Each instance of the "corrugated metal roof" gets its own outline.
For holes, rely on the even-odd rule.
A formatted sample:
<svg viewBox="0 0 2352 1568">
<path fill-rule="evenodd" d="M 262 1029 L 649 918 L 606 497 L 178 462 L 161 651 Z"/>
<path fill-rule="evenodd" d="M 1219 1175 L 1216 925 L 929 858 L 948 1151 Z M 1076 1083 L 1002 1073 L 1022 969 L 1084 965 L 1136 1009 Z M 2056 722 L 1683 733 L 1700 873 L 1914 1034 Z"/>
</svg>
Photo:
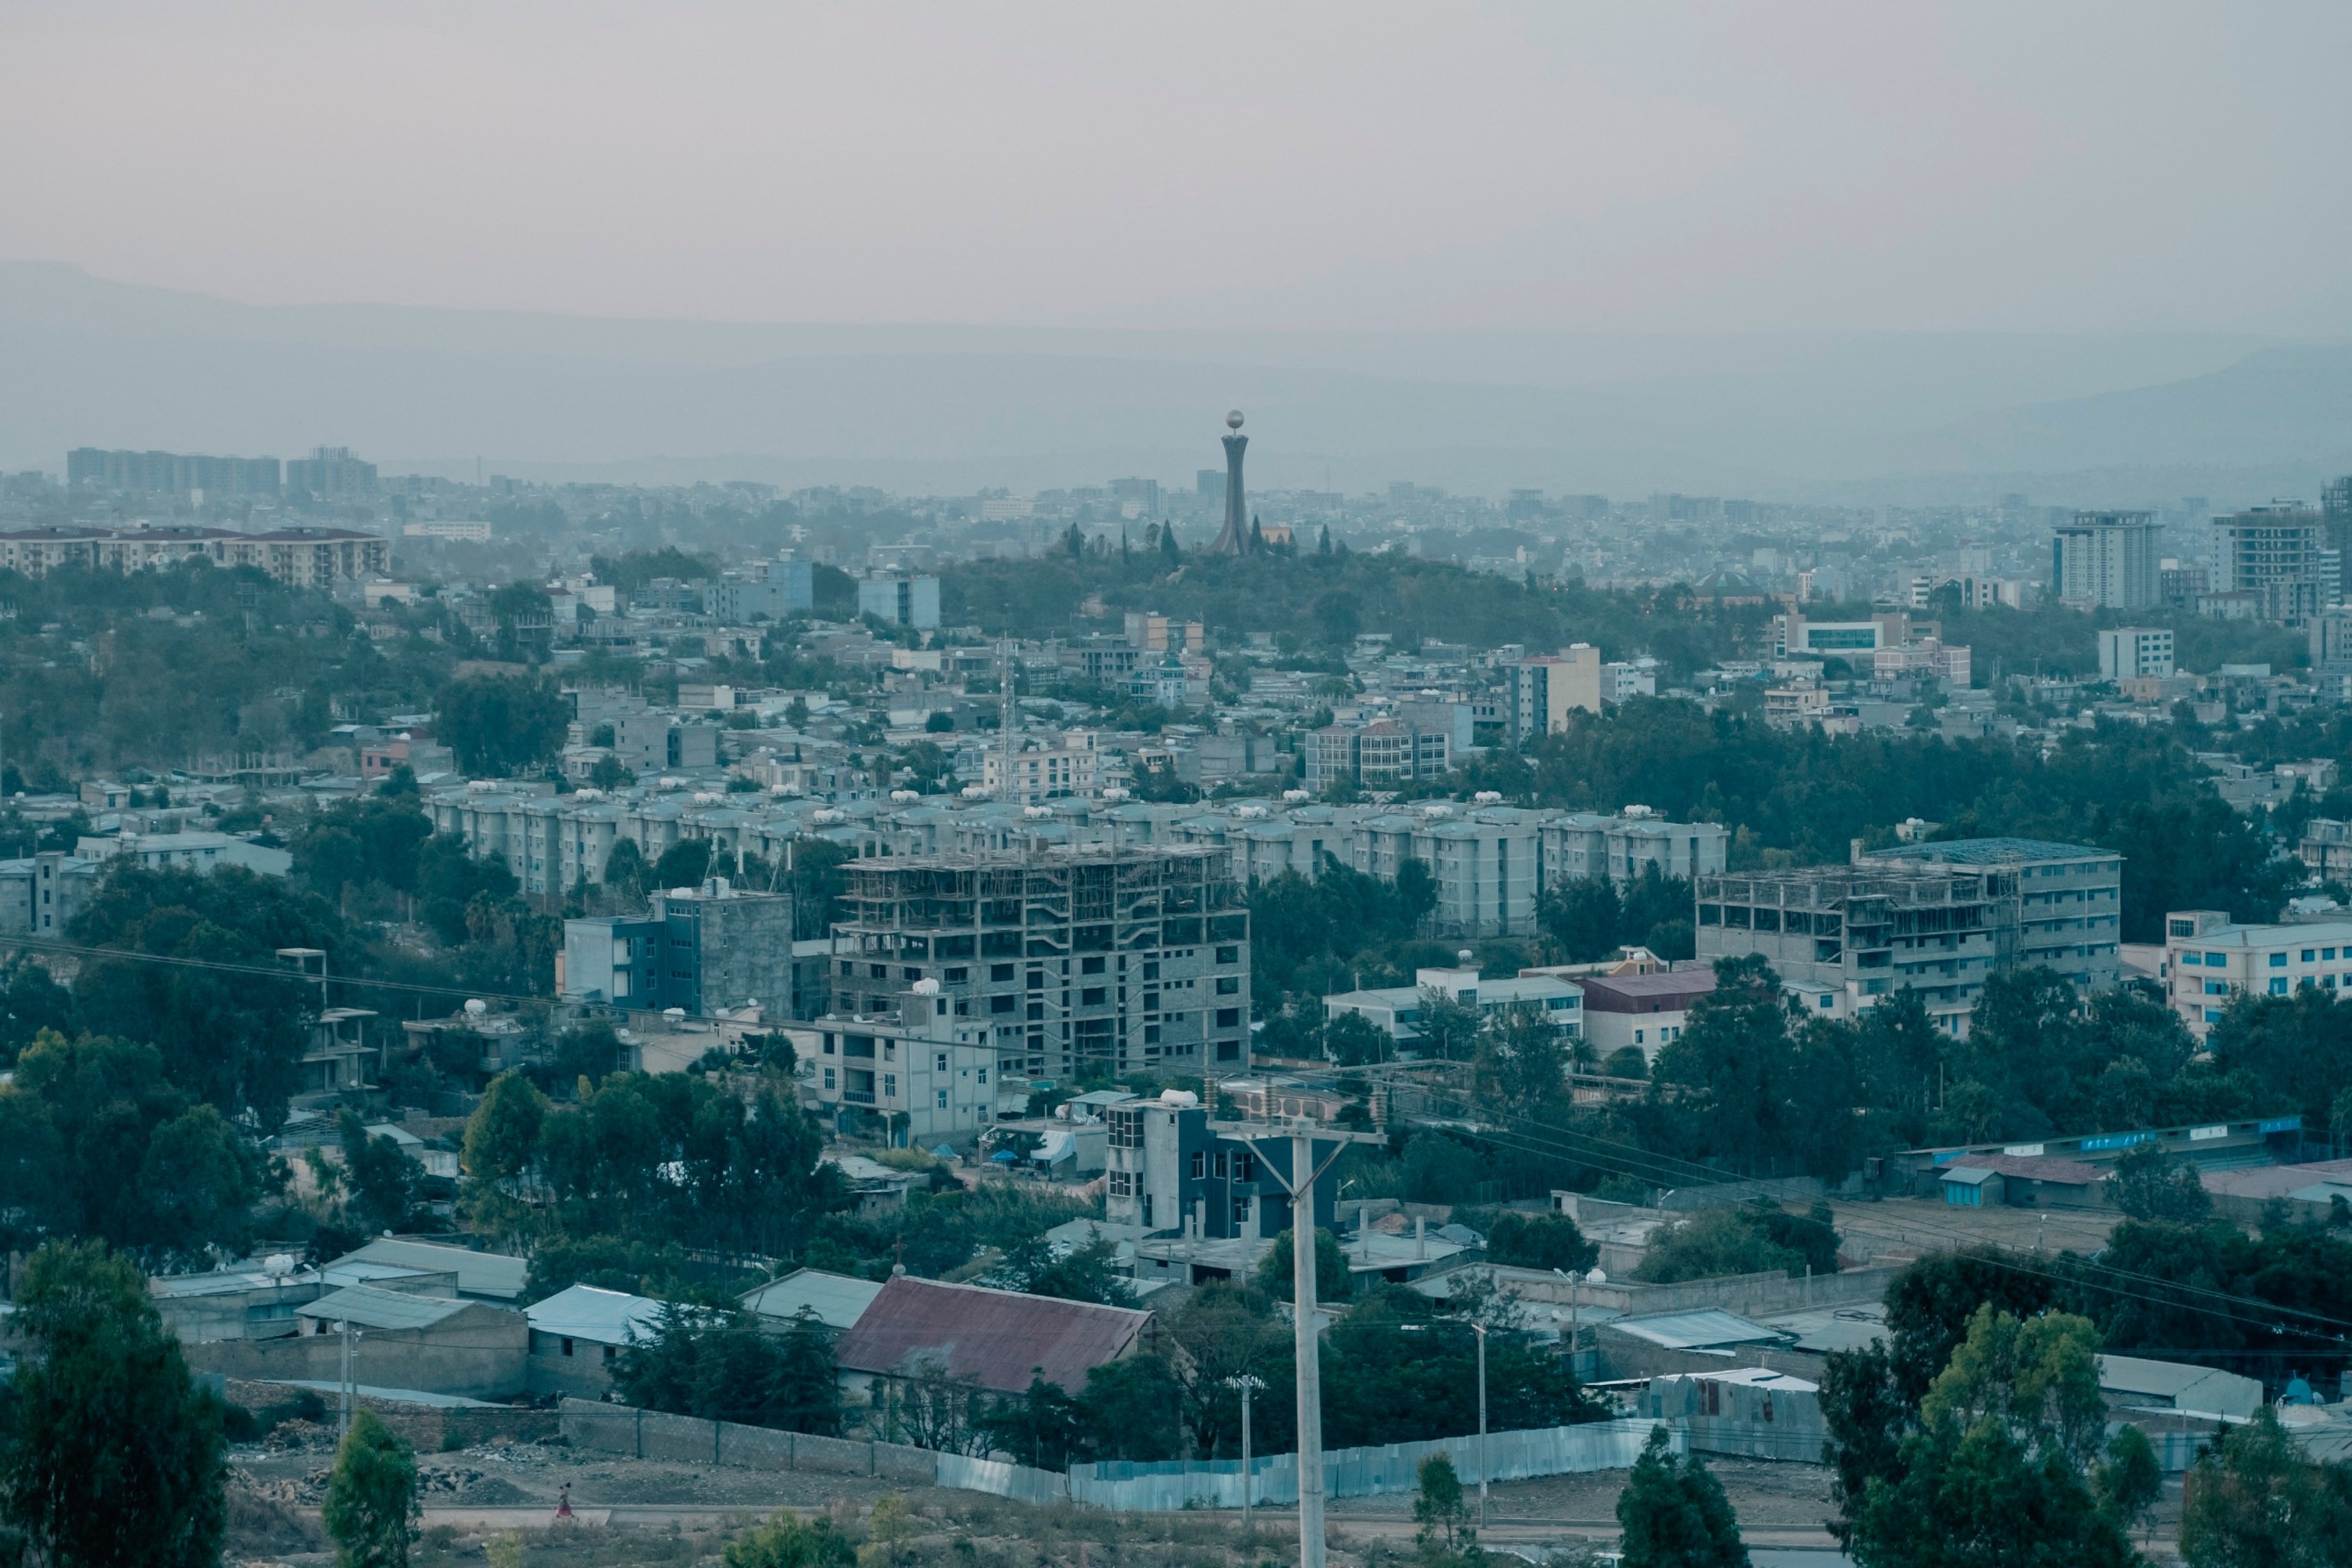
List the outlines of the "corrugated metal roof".
<svg viewBox="0 0 2352 1568">
<path fill-rule="evenodd" d="M 745 1293 L 740 1300 L 748 1309 L 766 1316 L 790 1320 L 806 1307 L 826 1326 L 839 1331 L 852 1328 L 883 1289 L 882 1283 L 805 1268 Z"/>
<path fill-rule="evenodd" d="M 531 1329 L 539 1332 L 589 1341 L 593 1343 L 623 1346 L 657 1335 L 664 1310 L 663 1302 L 628 1293 L 577 1284 L 523 1310 Z"/>
<path fill-rule="evenodd" d="M 456 1272 L 461 1295 L 513 1300 L 524 1293 L 529 1264 L 522 1258 L 438 1244 L 383 1238 L 371 1242 L 334 1262 L 362 1261 L 386 1264 L 424 1272 Z"/>
<path fill-rule="evenodd" d="M 347 1321 L 363 1328 L 385 1330 L 415 1330 L 427 1328 L 478 1304 L 456 1298 L 416 1296 L 357 1284 L 331 1293 L 296 1309 L 299 1316 L 330 1321 Z"/>
<path fill-rule="evenodd" d="M 973 1378 L 984 1388 L 1009 1394 L 1023 1393 L 1036 1375 L 1076 1394 L 1084 1387 L 1091 1368 L 1126 1353 L 1150 1320 L 1149 1312 L 897 1276 L 889 1280 L 838 1344 L 837 1363 L 847 1371 L 911 1376 L 928 1365 L 941 1365 L 950 1376 Z"/>
<path fill-rule="evenodd" d="M 1709 1310 L 1618 1320 L 1608 1326 L 1666 1348 L 1680 1349 L 1701 1348 L 1743 1343 L 1777 1342 L 1786 1337 L 1781 1332 L 1719 1310 Z"/>
</svg>

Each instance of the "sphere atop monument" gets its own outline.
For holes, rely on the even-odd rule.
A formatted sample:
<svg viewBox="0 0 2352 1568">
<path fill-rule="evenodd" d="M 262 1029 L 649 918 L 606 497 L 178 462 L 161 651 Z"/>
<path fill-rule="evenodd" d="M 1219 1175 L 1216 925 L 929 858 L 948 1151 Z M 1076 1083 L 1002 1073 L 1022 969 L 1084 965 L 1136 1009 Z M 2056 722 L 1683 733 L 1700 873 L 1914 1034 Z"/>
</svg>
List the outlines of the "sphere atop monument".
<svg viewBox="0 0 2352 1568">
<path fill-rule="evenodd" d="M 1238 430 L 1244 423 L 1244 416 L 1238 409 L 1228 412 L 1225 421 L 1229 428 Z"/>
</svg>

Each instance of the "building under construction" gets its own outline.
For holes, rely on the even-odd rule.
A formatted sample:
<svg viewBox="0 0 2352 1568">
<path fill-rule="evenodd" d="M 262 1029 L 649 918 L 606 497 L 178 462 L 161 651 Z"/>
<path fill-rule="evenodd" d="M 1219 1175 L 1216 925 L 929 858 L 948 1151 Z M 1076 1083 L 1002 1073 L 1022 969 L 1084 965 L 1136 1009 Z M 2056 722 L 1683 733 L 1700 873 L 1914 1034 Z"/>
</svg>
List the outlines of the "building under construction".
<svg viewBox="0 0 2352 1568">
<path fill-rule="evenodd" d="M 1962 1037 L 1988 974 L 2017 966 L 2020 951 L 2021 905 L 2019 871 L 2013 867 L 1868 861 L 1859 864 L 1703 877 L 1696 879 L 1696 952 L 1701 960 L 1753 954 L 1763 956 L 1811 1014 L 1850 1018 L 1897 989 L 1914 989 L 1938 1028 Z"/>
<path fill-rule="evenodd" d="M 1181 846 L 1161 847 L 1054 847 L 1003 855 L 946 855 L 857 860 L 842 868 L 847 881 L 835 933 L 833 1010 L 850 1016 L 898 1013 L 902 996 L 919 983 L 935 983 L 957 1017 L 985 1021 L 1002 1077 L 1074 1081 L 1158 1068 L 1202 1072 L 1247 1068 L 1251 992 L 1248 915 L 1223 847 Z"/>
</svg>

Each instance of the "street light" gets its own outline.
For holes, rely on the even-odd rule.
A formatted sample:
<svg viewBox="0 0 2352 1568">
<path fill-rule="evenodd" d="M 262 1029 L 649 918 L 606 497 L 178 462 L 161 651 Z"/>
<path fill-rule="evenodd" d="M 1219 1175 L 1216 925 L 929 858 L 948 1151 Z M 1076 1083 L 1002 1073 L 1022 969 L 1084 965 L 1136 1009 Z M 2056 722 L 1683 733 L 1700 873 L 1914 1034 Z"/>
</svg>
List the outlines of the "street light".
<svg viewBox="0 0 2352 1568">
<path fill-rule="evenodd" d="M 1486 1447 L 1487 1423 L 1486 1351 L 1487 1326 L 1474 1321 L 1462 1324 L 1476 1335 L 1478 1389 L 1478 1440 L 1476 1448 L 1479 1493 L 1479 1528 L 1483 1532 L 1486 1524 L 1488 1488 L 1488 1463 Z M 1444 1325 L 1417 1323 L 1400 1324 L 1401 1331 L 1408 1332 L 1425 1331 Z"/>
<path fill-rule="evenodd" d="M 1239 1390 L 1242 1397 L 1241 1459 L 1243 1530 L 1245 1542 L 1252 1537 L 1252 1495 L 1253 1491 L 1251 1414 L 1253 1393 L 1265 1385 L 1255 1375 L 1243 1373 L 1224 1379 L 1225 1385 Z"/>
</svg>

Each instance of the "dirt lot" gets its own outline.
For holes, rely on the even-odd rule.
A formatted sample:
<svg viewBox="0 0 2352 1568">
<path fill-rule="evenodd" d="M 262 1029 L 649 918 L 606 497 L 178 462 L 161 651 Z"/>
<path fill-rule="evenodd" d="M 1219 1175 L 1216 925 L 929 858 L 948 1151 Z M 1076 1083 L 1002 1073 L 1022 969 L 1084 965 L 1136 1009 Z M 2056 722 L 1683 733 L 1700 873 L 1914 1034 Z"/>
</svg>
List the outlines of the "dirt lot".
<svg viewBox="0 0 2352 1568">
<path fill-rule="evenodd" d="M 1201 1510 L 1176 1516 L 1115 1516 L 1077 1509 L 1035 1510 L 967 1492 L 851 1477 L 643 1461 L 572 1448 L 557 1442 L 502 1445 L 418 1456 L 430 1547 L 420 1562 L 484 1562 L 487 1541 L 513 1532 L 530 1543 L 530 1566 L 689 1563 L 716 1552 L 737 1529 L 781 1508 L 825 1512 L 853 1528 L 877 1498 L 897 1491 L 919 1513 L 950 1528 L 943 1545 L 965 1539 L 1025 1542 L 1017 1568 L 1038 1568 L 1059 1541 L 1074 1568 L 1169 1568 L 1170 1531 L 1177 1535 L 1178 1568 L 1244 1568 L 1265 1560 L 1295 1560 L 1295 1513 L 1258 1510 L 1259 1539 L 1243 1552 L 1237 1515 Z M 315 1523 L 332 1461 L 331 1426 L 281 1432 L 283 1447 L 236 1451 L 237 1532 L 231 1561 L 322 1564 L 331 1561 Z M 1496 1484 L 1490 1494 L 1487 1540 L 1496 1544 L 1553 1545 L 1614 1539 L 1614 1504 L 1625 1475 L 1618 1471 Z M 1727 1460 L 1714 1467 L 1757 1544 L 1827 1545 L 1828 1473 L 1821 1468 Z M 1379 1542 L 1409 1551 L 1413 1530 L 1409 1495 L 1336 1500 L 1328 1510 L 1339 1563 L 1383 1558 Z M 546 1533 L 565 1487 L 582 1525 Z M 990 1568 L 957 1547 L 940 1561 L 950 1568 Z"/>
</svg>

